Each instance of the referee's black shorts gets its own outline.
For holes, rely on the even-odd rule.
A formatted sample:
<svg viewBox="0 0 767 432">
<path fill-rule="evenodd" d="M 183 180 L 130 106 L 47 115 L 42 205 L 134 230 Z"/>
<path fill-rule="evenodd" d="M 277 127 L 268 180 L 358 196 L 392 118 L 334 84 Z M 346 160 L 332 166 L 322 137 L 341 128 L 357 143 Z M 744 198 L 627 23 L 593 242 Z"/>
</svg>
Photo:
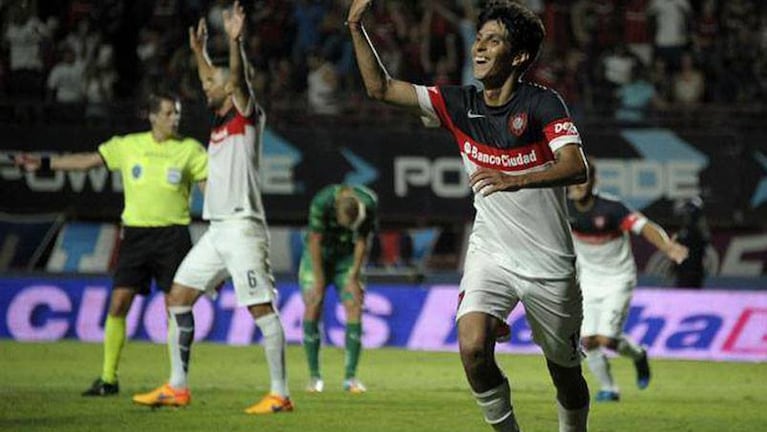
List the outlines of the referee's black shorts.
<svg viewBox="0 0 767 432">
<path fill-rule="evenodd" d="M 190 233 L 188 225 L 174 225 L 166 227 L 123 227 L 121 244 L 120 244 L 115 272 L 113 279 L 113 287 L 126 287 L 134 289 L 138 294 L 147 295 L 150 291 L 152 278 L 156 281 L 157 286 L 166 293 L 170 290 L 176 270 L 192 246 Z"/>
</svg>

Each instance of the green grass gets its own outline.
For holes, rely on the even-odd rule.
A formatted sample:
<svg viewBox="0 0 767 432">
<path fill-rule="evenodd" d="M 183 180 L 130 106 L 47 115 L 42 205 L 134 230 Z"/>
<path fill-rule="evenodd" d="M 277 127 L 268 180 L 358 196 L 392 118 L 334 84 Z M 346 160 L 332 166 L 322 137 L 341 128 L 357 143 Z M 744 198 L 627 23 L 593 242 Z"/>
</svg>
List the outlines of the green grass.
<svg viewBox="0 0 767 432">
<path fill-rule="evenodd" d="M 84 398 L 79 395 L 100 372 L 101 345 L 72 342 L 29 344 L 1 341 L 0 346 L 0 431 L 188 431 L 339 432 L 492 431 L 482 420 L 462 373 L 457 353 L 429 353 L 387 349 L 365 351 L 360 374 L 370 391 L 363 395 L 349 395 L 341 391 L 343 351 L 325 348 L 322 355 L 326 392 L 312 396 L 302 391 L 307 378 L 302 348 L 291 345 L 288 354 L 290 384 L 297 409 L 294 413 L 269 416 L 247 416 L 241 411 L 268 391 L 268 377 L 261 347 L 232 347 L 202 343 L 195 345 L 191 375 L 193 402 L 189 408 L 152 410 L 130 404 L 130 396 L 135 392 L 149 390 L 167 378 L 167 362 L 164 346 L 133 342 L 125 347 L 121 370 L 121 393 L 118 397 L 99 399 Z M 612 366 L 623 389 L 621 403 L 592 405 L 591 430 L 602 432 L 654 431 L 727 432 L 767 430 L 767 364 L 653 361 L 654 379 L 649 389 L 639 392 L 633 385 L 633 367 L 626 359 L 615 359 Z M 517 415 L 524 432 L 557 431 L 553 392 L 542 357 L 501 355 L 500 362 L 511 379 Z M 596 388 L 593 378 L 587 374 L 591 388 Z"/>
</svg>

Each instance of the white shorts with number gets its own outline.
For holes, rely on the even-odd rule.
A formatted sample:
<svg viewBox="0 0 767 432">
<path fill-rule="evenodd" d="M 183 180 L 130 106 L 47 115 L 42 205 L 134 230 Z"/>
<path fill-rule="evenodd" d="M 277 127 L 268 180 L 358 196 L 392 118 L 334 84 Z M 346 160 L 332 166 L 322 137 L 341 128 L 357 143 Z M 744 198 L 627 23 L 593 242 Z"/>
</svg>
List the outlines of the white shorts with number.
<svg viewBox="0 0 767 432">
<path fill-rule="evenodd" d="M 277 294 L 269 260 L 269 245 L 268 234 L 264 225 L 254 220 L 246 219 L 236 219 L 234 220 L 212 221 L 208 229 L 189 252 L 177 270 L 174 282 L 209 293 L 214 293 L 217 288 L 227 277 L 231 275 L 239 306 L 247 306 L 274 302 Z"/>
<path fill-rule="evenodd" d="M 466 257 L 464 274 L 460 286 L 461 295 L 456 319 L 470 312 L 483 312 L 504 321 L 519 301 L 524 305 L 527 320 L 530 325 L 535 342 L 541 347 L 546 357 L 553 362 L 564 367 L 572 367 L 580 364 L 582 357 L 579 334 L 582 321 L 582 299 L 576 276 L 568 279 L 534 279 L 517 275 L 508 265 L 500 264 L 497 258 L 486 252 L 470 248 Z"/>
<path fill-rule="evenodd" d="M 583 273 L 579 276 L 584 298 L 584 319 L 581 331 L 581 336 L 592 336 L 599 335 L 617 339 L 621 335 L 636 282 L 635 279 L 601 277 L 597 275 L 591 275 Z"/>
</svg>

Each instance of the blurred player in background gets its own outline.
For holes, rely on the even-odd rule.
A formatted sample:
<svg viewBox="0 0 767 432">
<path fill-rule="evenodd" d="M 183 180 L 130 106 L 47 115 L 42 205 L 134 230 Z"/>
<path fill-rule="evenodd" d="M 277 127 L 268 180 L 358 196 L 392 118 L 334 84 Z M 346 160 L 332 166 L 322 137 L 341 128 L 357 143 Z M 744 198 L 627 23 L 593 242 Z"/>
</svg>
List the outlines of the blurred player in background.
<svg viewBox="0 0 767 432">
<path fill-rule="evenodd" d="M 214 291 L 228 276 L 232 277 L 238 305 L 247 307 L 261 333 L 271 380 L 271 390 L 261 401 L 244 410 L 249 414 L 269 414 L 294 410 L 289 396 L 285 365 L 285 338 L 283 328 L 275 307 L 276 291 L 268 255 L 269 245 L 268 229 L 260 192 L 259 169 L 265 114 L 255 102 L 247 75 L 248 66 L 244 57 L 245 25 L 248 19 L 238 1 L 223 13 L 223 21 L 229 44 L 229 68 L 215 67 L 210 63 L 205 46 L 207 34 L 204 20 L 200 21 L 196 30 L 189 28 L 190 45 L 196 56 L 199 75 L 209 106 L 216 114 L 208 148 L 209 168 L 203 213 L 203 218 L 210 221 L 210 227 L 186 257 L 178 269 L 167 301 L 169 310 L 168 341 L 171 360 L 171 370 L 169 382 L 150 393 L 134 395 L 134 403 L 151 406 L 184 406 L 189 404 L 188 371 L 194 334 L 193 305 L 203 293 Z"/>
<path fill-rule="evenodd" d="M 109 308 L 104 327 L 104 356 L 101 376 L 81 395 L 86 396 L 106 396 L 119 394 L 118 368 L 121 352 L 126 340 L 126 318 L 135 295 L 148 295 L 153 278 L 159 289 L 166 293 L 170 290 L 174 274 L 192 244 L 188 226 L 190 222 L 190 194 L 193 183 L 200 182 L 201 189 L 207 174 L 207 156 L 204 148 L 197 140 L 178 136 L 181 107 L 177 98 L 170 93 L 158 92 L 150 95 L 148 103 L 148 117 L 151 127 L 151 131 L 114 137 L 99 146 L 98 151 L 40 158 L 29 155 L 20 155 L 15 162 L 30 171 L 82 171 L 106 165 L 110 171 L 119 171 L 122 175 L 124 190 L 124 209 L 121 217 L 122 231 Z"/>
<path fill-rule="evenodd" d="M 580 366 L 579 332 L 582 320 L 582 300 L 576 277 L 574 248 L 566 214 L 566 185 L 580 183 L 586 179 L 587 169 L 581 146 L 581 139 L 561 98 L 552 90 L 519 79 L 538 55 L 545 33 L 542 23 L 530 9 L 509 1 L 489 1 L 480 14 L 477 33 L 472 50 L 475 77 L 484 85 L 484 91 L 472 86 L 426 87 L 392 79 L 380 61 L 361 23 L 371 0 L 355 0 L 350 7 L 347 24 L 352 35 L 357 60 L 367 92 L 373 98 L 408 108 L 421 115 L 427 126 L 442 126 L 453 134 L 473 189 L 476 213 L 461 281 L 457 319 L 460 353 L 467 378 L 486 421 L 497 431 L 518 431 L 509 382 L 495 361 L 496 335 L 510 312 L 521 301 L 524 305 L 534 338 L 545 354 L 550 375 L 557 390 L 560 432 L 586 431 L 590 396 Z"/>
<path fill-rule="evenodd" d="M 343 389 L 352 393 L 363 393 L 367 388 L 355 377 L 362 348 L 362 316 L 364 297 L 364 289 L 362 277 L 362 268 L 369 252 L 369 237 L 377 228 L 377 196 L 370 190 L 362 186 L 336 184 L 324 187 L 312 199 L 309 214 L 309 223 L 299 270 L 299 279 L 305 306 L 303 325 L 303 342 L 310 373 L 310 380 L 306 390 L 310 392 L 322 392 L 324 385 L 320 371 L 319 354 L 321 339 L 319 328 L 323 303 L 328 285 L 333 284 L 344 306 L 346 315 L 345 360 L 345 375 Z"/>
<path fill-rule="evenodd" d="M 631 248 L 629 232 L 643 237 L 677 264 L 685 260 L 688 254 L 686 247 L 669 238 L 664 230 L 640 213 L 633 211 L 617 198 L 597 191 L 594 186 L 596 171 L 595 164 L 591 162 L 589 179 L 586 183 L 569 186 L 569 211 L 578 260 L 580 282 L 584 299 L 584 319 L 581 331 L 582 342 L 587 354 L 587 364 L 602 386 L 596 397 L 596 401 L 618 401 L 620 397 L 619 390 L 613 378 L 608 360 L 603 347 L 634 360 L 637 376 L 637 385 L 641 390 L 648 386 L 650 379 L 650 370 L 646 351 L 622 332 L 637 277 L 636 266 Z"/>
</svg>

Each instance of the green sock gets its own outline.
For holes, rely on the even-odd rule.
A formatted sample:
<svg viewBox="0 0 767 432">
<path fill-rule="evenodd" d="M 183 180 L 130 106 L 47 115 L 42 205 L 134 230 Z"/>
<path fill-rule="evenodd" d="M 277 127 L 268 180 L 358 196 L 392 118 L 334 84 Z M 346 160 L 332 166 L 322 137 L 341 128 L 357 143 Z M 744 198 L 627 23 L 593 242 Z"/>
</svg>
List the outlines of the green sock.
<svg viewBox="0 0 767 432">
<path fill-rule="evenodd" d="M 103 368 L 101 379 L 105 382 L 114 384 L 117 380 L 117 370 L 121 352 L 125 342 L 126 336 L 126 317 L 115 317 L 108 315 L 106 321 L 104 331 L 104 341 L 103 345 L 104 349 Z"/>
<path fill-rule="evenodd" d="M 311 377 L 321 377 L 319 363 L 319 352 L 321 343 L 318 324 L 316 321 L 303 321 L 303 344 L 306 355 Z"/>
<path fill-rule="evenodd" d="M 345 369 L 345 378 L 347 379 L 355 377 L 358 364 L 362 349 L 361 339 L 362 333 L 362 328 L 361 323 L 347 323 L 346 328 L 346 333 L 345 342 L 346 346 Z"/>
</svg>

